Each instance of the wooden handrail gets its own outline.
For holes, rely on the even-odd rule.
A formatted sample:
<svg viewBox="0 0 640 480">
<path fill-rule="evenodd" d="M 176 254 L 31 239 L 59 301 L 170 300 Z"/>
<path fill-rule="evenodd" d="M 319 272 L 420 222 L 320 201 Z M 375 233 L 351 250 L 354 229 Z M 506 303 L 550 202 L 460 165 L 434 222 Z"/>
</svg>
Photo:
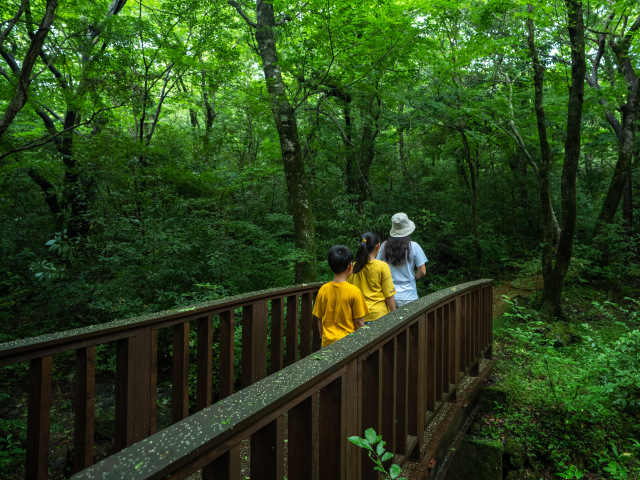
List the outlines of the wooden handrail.
<svg viewBox="0 0 640 480">
<path fill-rule="evenodd" d="M 466 375 L 477 376 L 481 357 L 490 358 L 492 350 L 492 280 L 480 280 L 445 289 L 412 302 L 333 344 L 261 380 L 207 408 L 75 475 L 74 479 L 141 479 L 184 478 L 201 469 L 203 480 L 240 478 L 240 443 L 250 437 L 250 466 L 257 479 L 278 480 L 284 476 L 284 424 L 288 422 L 288 478 L 375 479 L 378 475 L 369 463 L 365 452 L 347 442 L 347 436 L 364 436 L 364 429 L 374 428 L 383 435 L 389 450 L 406 457 L 414 450 L 422 448 L 425 429 L 438 414 L 446 402 L 454 399 L 461 381 Z"/>
<path fill-rule="evenodd" d="M 191 320 L 197 325 L 197 362 L 196 409 L 201 410 L 212 404 L 212 328 L 214 315 L 220 316 L 220 335 L 219 398 L 224 398 L 234 394 L 234 350 L 235 310 L 242 309 L 242 389 L 266 377 L 269 359 L 272 373 L 307 356 L 320 347 L 319 335 L 311 319 L 312 302 L 322 283 L 313 283 L 250 293 L 176 309 L 93 326 L 0 344 L 0 367 L 29 360 L 29 385 L 25 480 L 46 479 L 48 467 L 53 355 L 75 350 L 76 360 L 76 379 L 74 433 L 74 473 L 93 465 L 95 381 L 95 346 L 116 341 L 115 430 L 115 450 L 119 451 L 154 434 L 156 430 L 157 350 L 157 331 L 163 328 L 171 328 L 173 335 L 172 422 L 179 422 L 188 416 L 189 394 L 189 332 Z M 285 337 L 284 332 L 285 302 L 287 306 L 287 357 L 283 358 Z M 270 321 L 272 332 L 271 352 L 267 352 L 267 329 Z M 298 333 L 302 340 L 298 346 Z"/>
</svg>

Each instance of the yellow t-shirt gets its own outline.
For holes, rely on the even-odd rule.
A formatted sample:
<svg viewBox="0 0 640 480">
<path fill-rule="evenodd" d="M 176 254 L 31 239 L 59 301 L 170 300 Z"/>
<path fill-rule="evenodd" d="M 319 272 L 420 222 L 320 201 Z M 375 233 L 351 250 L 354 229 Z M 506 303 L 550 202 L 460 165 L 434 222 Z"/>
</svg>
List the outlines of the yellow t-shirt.
<svg viewBox="0 0 640 480">
<path fill-rule="evenodd" d="M 396 291 L 393 283 L 390 269 L 387 263 L 379 260 L 371 260 L 367 264 L 361 271 L 356 274 L 350 276 L 347 281 L 360 289 L 364 296 L 370 312 L 364 319 L 365 322 L 372 321 L 390 312 L 385 299 L 395 295 Z"/>
<path fill-rule="evenodd" d="M 323 328 L 322 347 L 327 346 L 355 331 L 355 319 L 364 317 L 370 312 L 361 291 L 356 287 L 346 282 L 337 283 L 329 282 L 321 287 L 316 298 L 313 312 L 314 316 L 321 319 Z"/>
</svg>

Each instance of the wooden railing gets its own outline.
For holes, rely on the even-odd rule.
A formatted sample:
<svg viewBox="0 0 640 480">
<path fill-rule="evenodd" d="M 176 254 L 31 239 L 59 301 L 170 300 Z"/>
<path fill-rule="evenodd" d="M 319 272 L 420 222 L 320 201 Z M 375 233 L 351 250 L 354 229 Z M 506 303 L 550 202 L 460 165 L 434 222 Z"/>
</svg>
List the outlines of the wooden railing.
<svg viewBox="0 0 640 480">
<path fill-rule="evenodd" d="M 189 331 L 191 322 L 197 325 L 196 365 L 196 410 L 202 410 L 212 404 L 212 381 L 214 370 L 218 370 L 220 400 L 234 394 L 234 351 L 235 311 L 241 308 L 242 322 L 241 387 L 245 388 L 266 377 L 268 360 L 272 374 L 293 363 L 319 349 L 321 341 L 312 314 L 312 304 L 321 283 L 261 291 L 174 310 L 38 337 L 0 344 L 0 367 L 29 361 L 28 410 L 25 480 L 47 479 L 49 461 L 50 412 L 52 404 L 52 367 L 54 355 L 75 350 L 75 402 L 73 471 L 78 472 L 94 464 L 95 346 L 116 341 L 115 418 L 115 450 L 119 451 L 156 433 L 157 350 L 158 330 L 172 328 L 172 422 L 176 423 L 188 417 L 189 397 Z M 219 315 L 219 367 L 212 365 L 213 321 L 215 315 Z M 268 353 L 267 331 L 270 321 L 271 347 Z M 286 309 L 286 333 L 284 318 Z"/>
<path fill-rule="evenodd" d="M 267 480 L 332 479 L 378 479 L 365 452 L 346 440 L 351 435 L 363 436 L 368 427 L 382 434 L 388 449 L 396 454 L 396 462 L 422 449 L 425 430 L 438 415 L 446 402 L 455 399 L 461 381 L 468 375 L 476 376 L 481 357 L 490 358 L 492 350 L 492 281 L 482 280 L 442 290 L 411 303 L 379 319 L 366 327 L 203 410 L 75 475 L 75 479 L 183 479 L 202 469 L 203 480 L 240 479 L 240 475 Z"/>
</svg>

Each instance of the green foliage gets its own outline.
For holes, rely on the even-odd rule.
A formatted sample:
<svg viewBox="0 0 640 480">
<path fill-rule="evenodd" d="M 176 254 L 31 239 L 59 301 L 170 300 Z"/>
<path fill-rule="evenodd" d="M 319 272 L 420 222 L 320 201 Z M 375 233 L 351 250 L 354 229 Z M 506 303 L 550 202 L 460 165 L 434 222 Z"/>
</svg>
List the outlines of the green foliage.
<svg viewBox="0 0 640 480">
<path fill-rule="evenodd" d="M 385 479 L 395 480 L 401 474 L 401 467 L 395 464 L 391 464 L 388 468 L 383 464 L 393 458 L 393 453 L 387 452 L 384 448 L 386 442 L 382 441 L 382 437 L 376 434 L 374 429 L 370 428 L 365 431 L 365 438 L 361 438 L 357 436 L 348 437 L 348 440 L 361 448 L 368 450 L 368 456 L 376 465 L 373 469 L 382 473 Z M 397 480 L 408 480 L 405 478 L 400 478 Z"/>
</svg>

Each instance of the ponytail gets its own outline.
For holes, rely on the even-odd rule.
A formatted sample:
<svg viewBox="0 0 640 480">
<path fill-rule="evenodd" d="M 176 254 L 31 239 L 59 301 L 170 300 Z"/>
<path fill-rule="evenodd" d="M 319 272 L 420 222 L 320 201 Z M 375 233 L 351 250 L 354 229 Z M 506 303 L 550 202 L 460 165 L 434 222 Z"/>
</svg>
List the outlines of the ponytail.
<svg viewBox="0 0 640 480">
<path fill-rule="evenodd" d="M 356 253 L 355 260 L 355 264 L 353 270 L 353 274 L 357 274 L 359 272 L 368 264 L 370 255 L 374 250 L 375 248 L 380 242 L 379 236 L 372 232 L 368 232 L 363 234 Z"/>
</svg>

